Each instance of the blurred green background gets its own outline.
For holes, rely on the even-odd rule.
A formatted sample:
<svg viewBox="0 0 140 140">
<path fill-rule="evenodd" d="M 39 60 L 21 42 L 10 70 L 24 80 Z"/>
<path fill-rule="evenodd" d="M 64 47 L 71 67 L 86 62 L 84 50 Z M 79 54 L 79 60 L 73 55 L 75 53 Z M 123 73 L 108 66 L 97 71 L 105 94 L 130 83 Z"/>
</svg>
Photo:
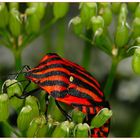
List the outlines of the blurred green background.
<svg viewBox="0 0 140 140">
<path fill-rule="evenodd" d="M 116 74 L 115 80 L 109 100 L 113 114 L 111 121 L 111 131 L 109 135 L 111 137 L 134 137 L 136 134 L 140 136 L 140 81 L 140 77 L 134 74 L 131 67 L 131 57 L 126 59 L 125 59 L 119 63 Z M 70 3 L 68 12 L 66 16 L 60 19 L 53 24 L 50 28 L 45 31 L 43 35 L 40 36 L 24 48 L 21 55 L 22 59 L 22 65 L 28 65 L 32 67 L 36 66 L 44 55 L 49 52 L 55 52 L 64 57 L 72 61 L 82 65 L 82 63 L 84 52 L 85 42 L 74 34 L 72 30 L 68 26 L 71 19 L 79 14 L 79 3 Z M 111 58 L 106 54 L 102 51 L 97 48 L 92 47 L 91 54 L 88 71 L 95 76 L 103 88 L 107 79 L 111 64 Z M 6 78 L 2 76 L 15 72 L 15 61 L 13 53 L 9 49 L 2 45 L 0 47 L 0 74 L 1 80 L 5 80 Z M 48 3 L 46 8 L 44 18 L 49 20 L 53 13 L 52 8 L 52 4 Z M 116 25 L 116 15 L 113 15 L 113 19 L 109 27 L 109 31 L 113 32 Z M 2 132 L 0 129 L 0 137 L 4 137 Z M 128 18 L 132 16 L 129 12 L 130 16 Z M 24 3 L 23 5 L 22 9 L 24 7 Z M 43 25 L 44 20 L 42 20 Z"/>
</svg>

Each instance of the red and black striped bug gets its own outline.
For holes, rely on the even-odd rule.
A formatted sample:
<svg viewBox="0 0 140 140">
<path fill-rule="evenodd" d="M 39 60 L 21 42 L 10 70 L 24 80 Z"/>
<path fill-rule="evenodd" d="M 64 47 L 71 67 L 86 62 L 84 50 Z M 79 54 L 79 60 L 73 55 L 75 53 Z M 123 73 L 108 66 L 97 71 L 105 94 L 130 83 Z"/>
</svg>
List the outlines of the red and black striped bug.
<svg viewBox="0 0 140 140">
<path fill-rule="evenodd" d="M 59 101 L 69 105 L 80 110 L 81 111 L 86 114 L 93 115 L 93 116 L 103 108 L 105 107 L 109 108 L 109 104 L 108 103 L 105 99 L 104 95 L 100 88 L 100 86 L 96 79 L 88 72 L 82 67 L 77 64 L 65 59 L 54 53 L 49 53 L 44 56 L 40 62 L 39 65 L 29 70 L 25 73 L 25 77 L 31 81 L 37 84 L 40 88 L 44 90 L 50 95 L 55 98 L 56 101 Z M 109 119 L 102 127 L 98 128 L 94 128 L 91 137 L 107 137 L 109 132 L 110 123 Z"/>
</svg>

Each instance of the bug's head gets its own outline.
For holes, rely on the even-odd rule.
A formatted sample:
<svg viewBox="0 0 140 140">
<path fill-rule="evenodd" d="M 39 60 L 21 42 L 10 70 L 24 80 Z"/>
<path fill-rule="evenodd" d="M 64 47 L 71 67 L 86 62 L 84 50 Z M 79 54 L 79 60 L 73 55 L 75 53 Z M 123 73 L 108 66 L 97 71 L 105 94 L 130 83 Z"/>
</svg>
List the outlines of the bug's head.
<svg viewBox="0 0 140 140">
<path fill-rule="evenodd" d="M 37 78 L 33 76 L 33 73 L 29 71 L 25 73 L 25 77 L 35 83 L 37 83 Z"/>
</svg>

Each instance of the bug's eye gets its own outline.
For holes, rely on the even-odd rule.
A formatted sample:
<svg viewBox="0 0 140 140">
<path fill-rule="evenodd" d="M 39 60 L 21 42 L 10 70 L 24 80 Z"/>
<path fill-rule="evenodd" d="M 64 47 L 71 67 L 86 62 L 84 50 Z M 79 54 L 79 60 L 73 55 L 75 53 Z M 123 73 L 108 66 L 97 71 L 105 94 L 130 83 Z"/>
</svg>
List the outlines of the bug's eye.
<svg viewBox="0 0 140 140">
<path fill-rule="evenodd" d="M 72 82 L 73 82 L 74 78 L 73 76 L 70 76 L 69 81 Z"/>
</svg>

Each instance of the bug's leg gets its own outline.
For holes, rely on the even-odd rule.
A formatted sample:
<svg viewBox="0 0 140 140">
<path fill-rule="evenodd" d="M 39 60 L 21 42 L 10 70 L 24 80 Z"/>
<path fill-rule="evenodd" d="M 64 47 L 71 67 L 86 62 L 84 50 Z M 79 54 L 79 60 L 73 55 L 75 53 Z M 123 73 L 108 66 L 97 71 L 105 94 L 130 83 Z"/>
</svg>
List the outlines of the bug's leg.
<svg viewBox="0 0 140 140">
<path fill-rule="evenodd" d="M 62 108 L 56 99 L 55 102 L 60 111 L 64 114 L 69 121 L 73 120 L 72 119 L 67 113 L 66 111 L 62 109 Z"/>
<path fill-rule="evenodd" d="M 25 99 L 27 96 L 35 94 L 35 92 L 40 91 L 38 90 L 42 90 L 40 88 L 36 88 L 36 89 L 30 91 L 26 93 L 27 92 L 23 93 L 24 94 L 20 96 L 20 95 L 15 94 L 9 98 L 16 97 L 20 99 Z"/>
<path fill-rule="evenodd" d="M 26 85 L 23 90 L 23 94 L 27 93 L 25 92 L 27 88 L 28 88 L 31 83 L 30 79 Z"/>
<path fill-rule="evenodd" d="M 9 98 L 15 97 L 14 96 L 20 99 L 23 99 L 30 95 L 29 93 L 26 93 L 26 89 L 27 89 L 31 82 L 32 81 L 28 81 L 28 82 L 24 88 L 23 91 L 23 95 L 20 96 L 20 95 L 15 94 Z M 10 86 L 11 86 L 11 85 L 10 84 Z"/>
</svg>

